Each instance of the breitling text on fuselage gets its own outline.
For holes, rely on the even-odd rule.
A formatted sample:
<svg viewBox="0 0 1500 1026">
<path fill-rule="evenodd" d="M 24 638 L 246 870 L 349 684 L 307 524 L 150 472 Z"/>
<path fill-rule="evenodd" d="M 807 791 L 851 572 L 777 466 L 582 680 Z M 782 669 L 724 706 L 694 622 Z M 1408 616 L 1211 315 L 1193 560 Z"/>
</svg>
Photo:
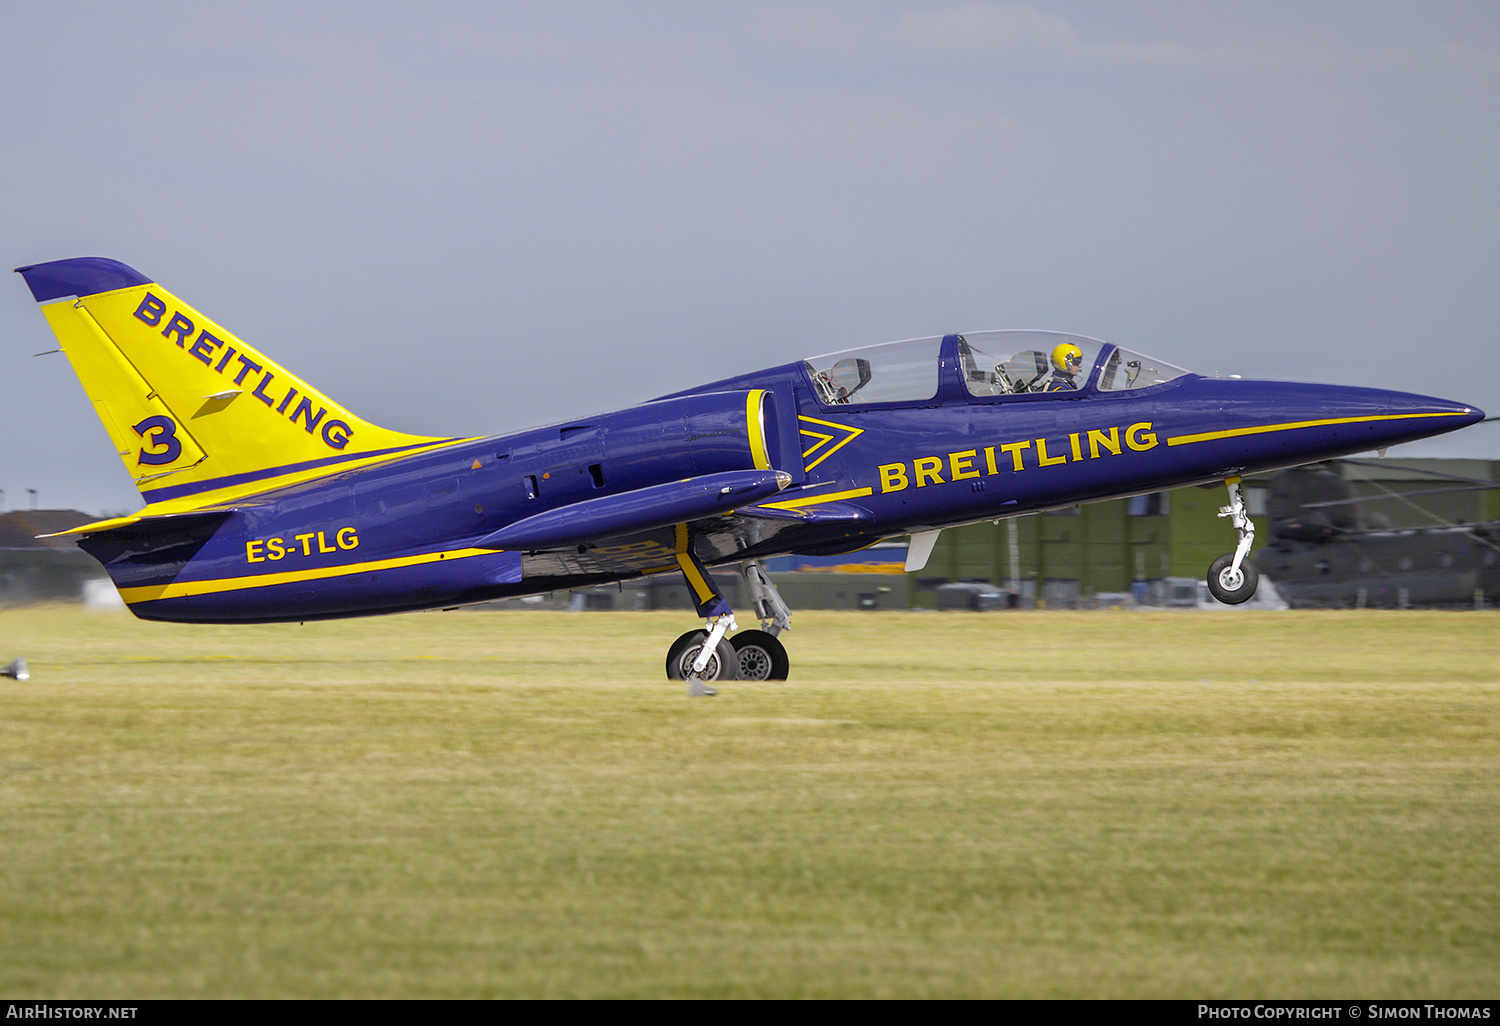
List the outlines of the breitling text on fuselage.
<svg viewBox="0 0 1500 1026">
<path fill-rule="evenodd" d="M 916 457 L 909 461 L 879 465 L 881 493 L 996 475 L 1006 468 L 1015 472 L 1122 454 L 1127 450 L 1141 452 L 1154 448 L 1159 443 L 1152 422 L 1139 422 L 1123 428 L 1119 426 L 1068 433 L 1065 439 L 1050 440 L 1044 437 L 935 455 Z"/>
</svg>

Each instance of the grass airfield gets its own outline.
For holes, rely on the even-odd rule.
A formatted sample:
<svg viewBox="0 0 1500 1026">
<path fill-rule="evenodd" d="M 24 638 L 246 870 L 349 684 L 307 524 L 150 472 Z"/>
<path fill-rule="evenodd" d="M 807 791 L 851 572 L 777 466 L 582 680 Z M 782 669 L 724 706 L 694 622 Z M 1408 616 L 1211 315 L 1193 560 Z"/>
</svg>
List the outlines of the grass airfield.
<svg viewBox="0 0 1500 1026">
<path fill-rule="evenodd" d="M 142 623 L 126 615 L 48 608 L 0 612 L 0 663 L 25 654 L 32 680 L 0 682 L 0 991 L 15 998 L 853 997 L 1494 998 L 1500 975 L 1500 613 L 798 613 L 788 641 L 794 678 L 782 684 L 724 684 L 719 698 L 690 700 L 661 673 L 665 646 L 693 622 L 685 613 L 457 612 L 302 625 L 194 627 Z"/>
</svg>

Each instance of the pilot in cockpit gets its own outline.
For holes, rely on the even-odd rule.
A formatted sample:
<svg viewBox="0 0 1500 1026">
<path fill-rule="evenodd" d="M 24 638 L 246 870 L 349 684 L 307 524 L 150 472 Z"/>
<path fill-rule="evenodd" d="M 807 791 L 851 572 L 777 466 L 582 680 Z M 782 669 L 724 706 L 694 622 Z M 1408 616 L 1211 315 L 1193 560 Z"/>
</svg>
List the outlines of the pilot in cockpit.
<svg viewBox="0 0 1500 1026">
<path fill-rule="evenodd" d="M 1073 343 L 1063 343 L 1052 349 L 1051 360 L 1053 370 L 1044 390 L 1048 392 L 1070 390 L 1080 387 L 1079 377 L 1083 370 L 1083 358 L 1081 349 Z"/>
</svg>

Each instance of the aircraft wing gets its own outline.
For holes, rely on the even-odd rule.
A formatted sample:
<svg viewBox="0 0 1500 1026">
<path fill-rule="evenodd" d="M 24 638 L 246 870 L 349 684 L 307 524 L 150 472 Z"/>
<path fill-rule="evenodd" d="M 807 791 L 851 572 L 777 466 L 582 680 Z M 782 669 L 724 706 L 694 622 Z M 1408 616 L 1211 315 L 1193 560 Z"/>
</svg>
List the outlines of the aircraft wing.
<svg viewBox="0 0 1500 1026">
<path fill-rule="evenodd" d="M 679 570 L 679 555 L 690 550 L 708 566 L 789 551 L 845 550 L 861 547 L 877 539 L 868 532 L 873 526 L 873 513 L 854 503 L 827 496 L 814 503 L 796 500 L 772 501 L 741 506 L 720 513 L 635 529 L 576 536 L 543 546 L 523 548 L 523 576 L 529 579 L 551 577 L 575 579 L 598 577 L 603 580 Z"/>
</svg>

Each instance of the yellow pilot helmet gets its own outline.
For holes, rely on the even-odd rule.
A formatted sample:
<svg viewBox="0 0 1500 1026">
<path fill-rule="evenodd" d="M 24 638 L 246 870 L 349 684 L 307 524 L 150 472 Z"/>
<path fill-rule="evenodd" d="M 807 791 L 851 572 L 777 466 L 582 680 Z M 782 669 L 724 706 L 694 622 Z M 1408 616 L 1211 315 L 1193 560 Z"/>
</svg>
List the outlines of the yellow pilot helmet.
<svg viewBox="0 0 1500 1026">
<path fill-rule="evenodd" d="M 1069 375 L 1077 375 L 1082 369 L 1082 351 L 1077 345 L 1070 343 L 1063 343 L 1054 348 L 1051 355 L 1051 360 L 1054 367 L 1058 372 Z"/>
</svg>

